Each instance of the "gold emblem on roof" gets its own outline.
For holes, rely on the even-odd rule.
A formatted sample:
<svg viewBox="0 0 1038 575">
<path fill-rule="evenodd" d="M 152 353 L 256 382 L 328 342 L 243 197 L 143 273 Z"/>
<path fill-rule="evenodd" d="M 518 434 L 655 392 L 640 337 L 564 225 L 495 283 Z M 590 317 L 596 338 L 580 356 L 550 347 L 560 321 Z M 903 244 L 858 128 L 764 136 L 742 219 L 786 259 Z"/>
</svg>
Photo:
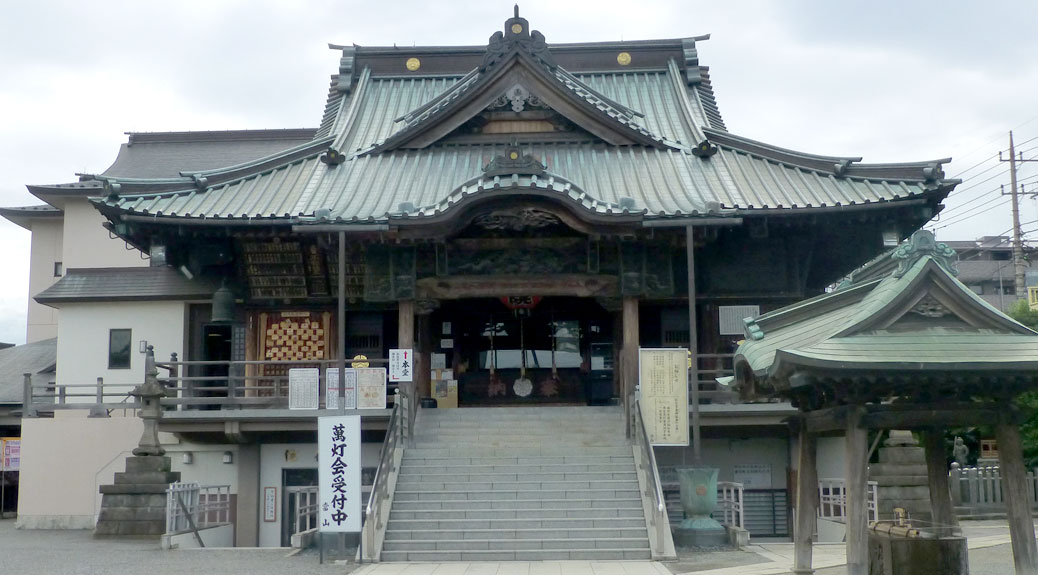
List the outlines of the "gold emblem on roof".
<svg viewBox="0 0 1038 575">
<path fill-rule="evenodd" d="M 626 66 L 630 64 L 632 59 L 630 54 L 627 52 L 620 52 L 617 56 L 617 60 L 618 64 L 622 66 Z"/>
<path fill-rule="evenodd" d="M 514 23 L 511 27 L 511 30 L 513 34 L 518 34 L 522 33 L 523 29 L 522 25 L 518 23 Z"/>
<path fill-rule="evenodd" d="M 412 71 L 416 71 L 420 68 L 421 64 L 420 59 L 412 57 L 407 60 L 405 64 L 407 70 Z"/>
<path fill-rule="evenodd" d="M 518 159 L 519 156 L 517 152 L 516 151 L 512 151 L 509 155 L 510 159 L 514 160 Z"/>
</svg>

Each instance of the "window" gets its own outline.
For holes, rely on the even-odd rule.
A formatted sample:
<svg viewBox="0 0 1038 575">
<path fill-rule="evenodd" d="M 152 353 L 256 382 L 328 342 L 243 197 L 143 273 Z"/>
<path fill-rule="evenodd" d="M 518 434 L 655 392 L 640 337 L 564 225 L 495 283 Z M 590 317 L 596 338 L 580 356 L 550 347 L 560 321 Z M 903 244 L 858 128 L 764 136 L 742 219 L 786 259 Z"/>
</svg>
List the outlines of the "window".
<svg viewBox="0 0 1038 575">
<path fill-rule="evenodd" d="M 130 369 L 131 365 L 131 329 L 111 329 L 109 335 L 108 369 Z"/>
<path fill-rule="evenodd" d="M 53 273 L 54 277 L 61 277 L 63 274 L 63 263 L 57 260 L 54 264 L 54 268 Z"/>
</svg>

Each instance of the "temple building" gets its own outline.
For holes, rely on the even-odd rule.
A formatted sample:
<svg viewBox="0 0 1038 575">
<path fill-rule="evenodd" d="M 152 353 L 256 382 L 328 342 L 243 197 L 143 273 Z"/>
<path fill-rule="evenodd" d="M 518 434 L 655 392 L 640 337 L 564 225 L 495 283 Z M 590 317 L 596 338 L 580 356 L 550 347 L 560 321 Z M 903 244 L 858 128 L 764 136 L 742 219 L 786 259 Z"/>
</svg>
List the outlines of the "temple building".
<svg viewBox="0 0 1038 575">
<path fill-rule="evenodd" d="M 452 408 L 554 406 L 609 414 L 622 435 L 637 385 L 639 348 L 692 347 L 690 379 L 699 391 L 703 460 L 721 469 L 721 480 L 744 482 L 750 534 L 789 537 L 793 437 L 782 421 L 797 410 L 783 402 L 742 403 L 715 380 L 732 373 L 732 356 L 744 333 L 744 320 L 820 294 L 865 262 L 896 245 L 934 216 L 958 181 L 944 177 L 941 160 L 882 164 L 790 151 L 728 132 L 697 46 L 709 37 L 552 45 L 516 11 L 483 47 L 332 47 L 341 54 L 316 129 L 131 135 L 111 169 L 70 184 L 29 186 L 52 209 L 7 209 L 8 219 L 64 215 L 66 245 L 73 215 L 135 259 L 134 265 L 65 261 L 60 279 L 34 296 L 37 303 L 57 309 L 57 387 L 105 380 L 107 386 L 141 383 L 146 347 L 153 346 L 161 374 L 177 389 L 158 426 L 173 458 L 185 480 L 230 485 L 235 500 L 237 545 L 286 545 L 284 509 L 268 515 L 266 500 L 315 481 L 316 411 L 288 409 L 287 369 L 306 365 L 323 368 L 385 365 L 390 349 L 415 350 L 415 400 L 436 399 L 437 418 Z M 48 508 L 45 480 L 38 495 L 30 488 L 55 465 L 30 454 L 59 436 L 55 426 L 95 425 L 99 437 L 118 437 L 87 475 L 112 473 L 111 457 L 135 439 L 132 420 L 106 433 L 104 418 L 75 418 L 68 409 L 52 420 L 24 421 L 20 519 L 25 527 L 84 524 L 96 507 L 96 488 L 62 510 Z M 374 473 L 390 409 L 363 410 L 364 466 Z M 686 447 L 656 449 L 662 475 L 690 458 Z M 388 409 L 396 396 L 388 385 Z"/>
</svg>

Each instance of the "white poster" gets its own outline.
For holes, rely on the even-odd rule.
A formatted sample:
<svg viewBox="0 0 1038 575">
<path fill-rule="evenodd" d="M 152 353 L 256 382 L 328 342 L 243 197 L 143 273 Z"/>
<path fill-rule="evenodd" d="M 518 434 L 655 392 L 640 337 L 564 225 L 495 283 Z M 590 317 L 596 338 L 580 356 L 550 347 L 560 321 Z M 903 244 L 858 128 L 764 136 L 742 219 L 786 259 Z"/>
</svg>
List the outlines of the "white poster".
<svg viewBox="0 0 1038 575">
<path fill-rule="evenodd" d="M 389 381 L 394 382 L 411 382 L 413 379 L 414 358 L 412 349 L 390 349 L 389 354 Z"/>
<path fill-rule="evenodd" d="M 328 416 L 318 418 L 319 468 L 319 531 L 324 532 L 359 532 L 361 528 L 361 456 L 360 415 Z"/>
<path fill-rule="evenodd" d="M 5 438 L 0 441 L 0 446 L 2 446 L 2 453 L 0 453 L 0 470 L 7 471 L 20 471 L 20 438 Z"/>
<path fill-rule="evenodd" d="M 652 349 L 644 348 L 639 350 L 639 382 L 641 410 L 651 445 L 684 446 L 689 445 L 688 352 L 686 348 L 662 348 Z"/>
<path fill-rule="evenodd" d="M 293 368 L 288 370 L 289 378 L 289 409 L 319 409 L 319 384 L 320 372 L 319 368 Z"/>
<path fill-rule="evenodd" d="M 386 368 L 356 368 L 357 378 L 357 409 L 385 409 L 387 388 Z"/>
<path fill-rule="evenodd" d="M 744 463 L 733 465 L 733 478 L 734 482 L 743 484 L 744 489 L 751 489 L 772 488 L 772 480 L 771 476 L 772 470 L 771 464 L 759 463 Z"/>
<path fill-rule="evenodd" d="M 326 371 L 326 409 L 339 409 L 339 372 L 338 368 L 328 368 Z M 357 376 L 356 369 L 352 368 L 345 368 L 345 409 L 349 410 L 356 409 L 357 395 Z"/>
</svg>

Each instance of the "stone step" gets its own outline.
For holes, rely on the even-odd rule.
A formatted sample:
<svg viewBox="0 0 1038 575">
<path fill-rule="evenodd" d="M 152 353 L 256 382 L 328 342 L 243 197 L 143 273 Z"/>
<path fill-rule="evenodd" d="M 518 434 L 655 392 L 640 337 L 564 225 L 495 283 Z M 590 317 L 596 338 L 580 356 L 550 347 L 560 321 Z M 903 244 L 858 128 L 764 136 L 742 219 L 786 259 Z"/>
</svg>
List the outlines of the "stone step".
<svg viewBox="0 0 1038 575">
<path fill-rule="evenodd" d="M 609 489 L 613 490 L 638 489 L 638 484 L 636 478 L 618 480 L 613 479 L 548 481 L 516 481 L 512 480 L 494 481 L 440 482 L 428 481 L 421 478 L 408 478 L 404 484 L 398 482 L 397 491 L 423 492 L 458 491 L 462 492 L 483 491 L 507 491 L 564 490 L 569 491 L 581 489 L 590 490 L 600 490 Z"/>
<path fill-rule="evenodd" d="M 548 518 L 526 519 L 483 519 L 393 520 L 387 527 L 394 530 L 416 531 L 421 530 L 485 530 L 489 529 L 502 530 L 531 529 L 548 529 L 577 530 L 591 528 L 645 528 L 644 516 L 632 518 L 618 517 L 596 518 Z"/>
<path fill-rule="evenodd" d="M 451 491 L 425 491 L 397 489 L 394 499 L 398 501 L 435 501 L 458 500 L 529 500 L 603 498 L 609 499 L 639 497 L 639 490 L 636 486 L 629 489 L 582 489 L 546 491 L 541 490 L 511 491 L 474 490 L 470 491 L 455 490 Z"/>
<path fill-rule="evenodd" d="M 577 538 L 517 539 L 513 538 L 497 539 L 426 540 L 394 540 L 385 542 L 384 549 L 390 551 L 486 551 L 504 550 L 509 551 L 532 550 L 612 549 L 618 548 L 637 549 L 648 549 L 647 536 L 628 538 Z"/>
<path fill-rule="evenodd" d="M 158 507 L 124 507 L 108 505 L 106 500 L 99 511 L 98 517 L 98 521 L 160 521 L 164 522 L 166 518 L 166 509 L 165 505 Z"/>
<path fill-rule="evenodd" d="M 511 465 L 534 466 L 557 465 L 598 465 L 621 464 L 633 465 L 633 453 L 629 446 L 621 450 L 616 450 L 616 453 L 607 455 L 531 455 L 505 454 L 484 456 L 464 455 L 453 455 L 448 454 L 420 452 L 416 449 L 406 450 L 402 462 L 402 466 L 413 465 Z"/>
<path fill-rule="evenodd" d="M 529 436 L 504 436 L 488 437 L 484 435 L 472 435 L 455 437 L 425 436 L 417 437 L 414 443 L 416 449 L 447 446 L 454 448 L 523 448 L 530 449 L 535 447 L 539 448 L 567 446 L 576 449 L 582 449 L 590 447 L 612 447 L 627 446 L 627 441 L 624 437 L 612 438 L 601 436 L 574 437 L 570 436 L 564 439 L 547 437 L 541 438 Z"/>
<path fill-rule="evenodd" d="M 535 481 L 561 482 L 570 481 L 616 480 L 637 481 L 637 473 L 633 470 L 625 472 L 584 472 L 562 473 L 540 472 L 486 473 L 418 473 L 408 474 L 400 477 L 397 484 L 423 483 L 465 483 L 498 482 L 511 481 L 520 483 Z"/>
<path fill-rule="evenodd" d="M 647 532 L 645 526 L 630 528 L 587 528 L 578 530 L 556 529 L 523 529 L 501 530 L 492 529 L 427 531 L 423 530 L 414 531 L 404 530 L 386 530 L 386 541 L 425 540 L 468 540 L 513 539 L 517 540 L 536 539 L 562 539 L 585 538 L 592 536 L 596 538 L 647 538 Z"/>
<path fill-rule="evenodd" d="M 455 562 L 459 561 L 474 562 L 524 561 L 560 561 L 571 560 L 616 561 L 625 560 L 629 561 L 650 559 L 650 552 L 647 548 L 627 549 L 611 549 L 529 550 L 510 551 L 506 550 L 446 551 L 383 551 L 381 560 L 387 562 Z"/>
<path fill-rule="evenodd" d="M 631 447 L 627 445 L 613 445 L 593 446 L 567 445 L 560 441 L 552 445 L 524 447 L 520 446 L 515 447 L 447 446 L 419 446 L 405 450 L 405 457 L 418 458 L 450 458 L 519 457 L 561 457 L 572 456 L 575 452 L 584 457 L 593 456 L 623 456 L 631 453 Z"/>
<path fill-rule="evenodd" d="M 405 459 L 401 465 L 401 471 L 405 473 L 419 473 L 423 475 L 442 473 L 462 474 L 485 473 L 622 473 L 633 470 L 634 457 L 629 457 L 627 462 L 619 463 L 587 464 L 583 463 L 551 463 L 544 465 L 533 465 L 528 463 L 472 464 L 445 465 L 433 463 L 418 463 L 414 460 Z"/>
<path fill-rule="evenodd" d="M 454 500 L 395 500 L 392 506 L 392 511 L 470 510 L 499 510 L 504 511 L 524 509 L 544 509 L 548 510 L 567 509 L 642 509 L 641 499 L 636 496 L 624 499 L 498 499 L 478 500 L 474 499 Z"/>
<path fill-rule="evenodd" d="M 608 518 L 644 518 L 643 511 L 640 507 L 627 507 L 623 508 L 602 508 L 550 509 L 543 508 L 506 510 L 502 509 L 436 510 L 393 510 L 390 514 L 390 521 L 399 520 L 429 520 L 462 519 L 570 519 L 578 518 L 583 519 Z"/>
</svg>

